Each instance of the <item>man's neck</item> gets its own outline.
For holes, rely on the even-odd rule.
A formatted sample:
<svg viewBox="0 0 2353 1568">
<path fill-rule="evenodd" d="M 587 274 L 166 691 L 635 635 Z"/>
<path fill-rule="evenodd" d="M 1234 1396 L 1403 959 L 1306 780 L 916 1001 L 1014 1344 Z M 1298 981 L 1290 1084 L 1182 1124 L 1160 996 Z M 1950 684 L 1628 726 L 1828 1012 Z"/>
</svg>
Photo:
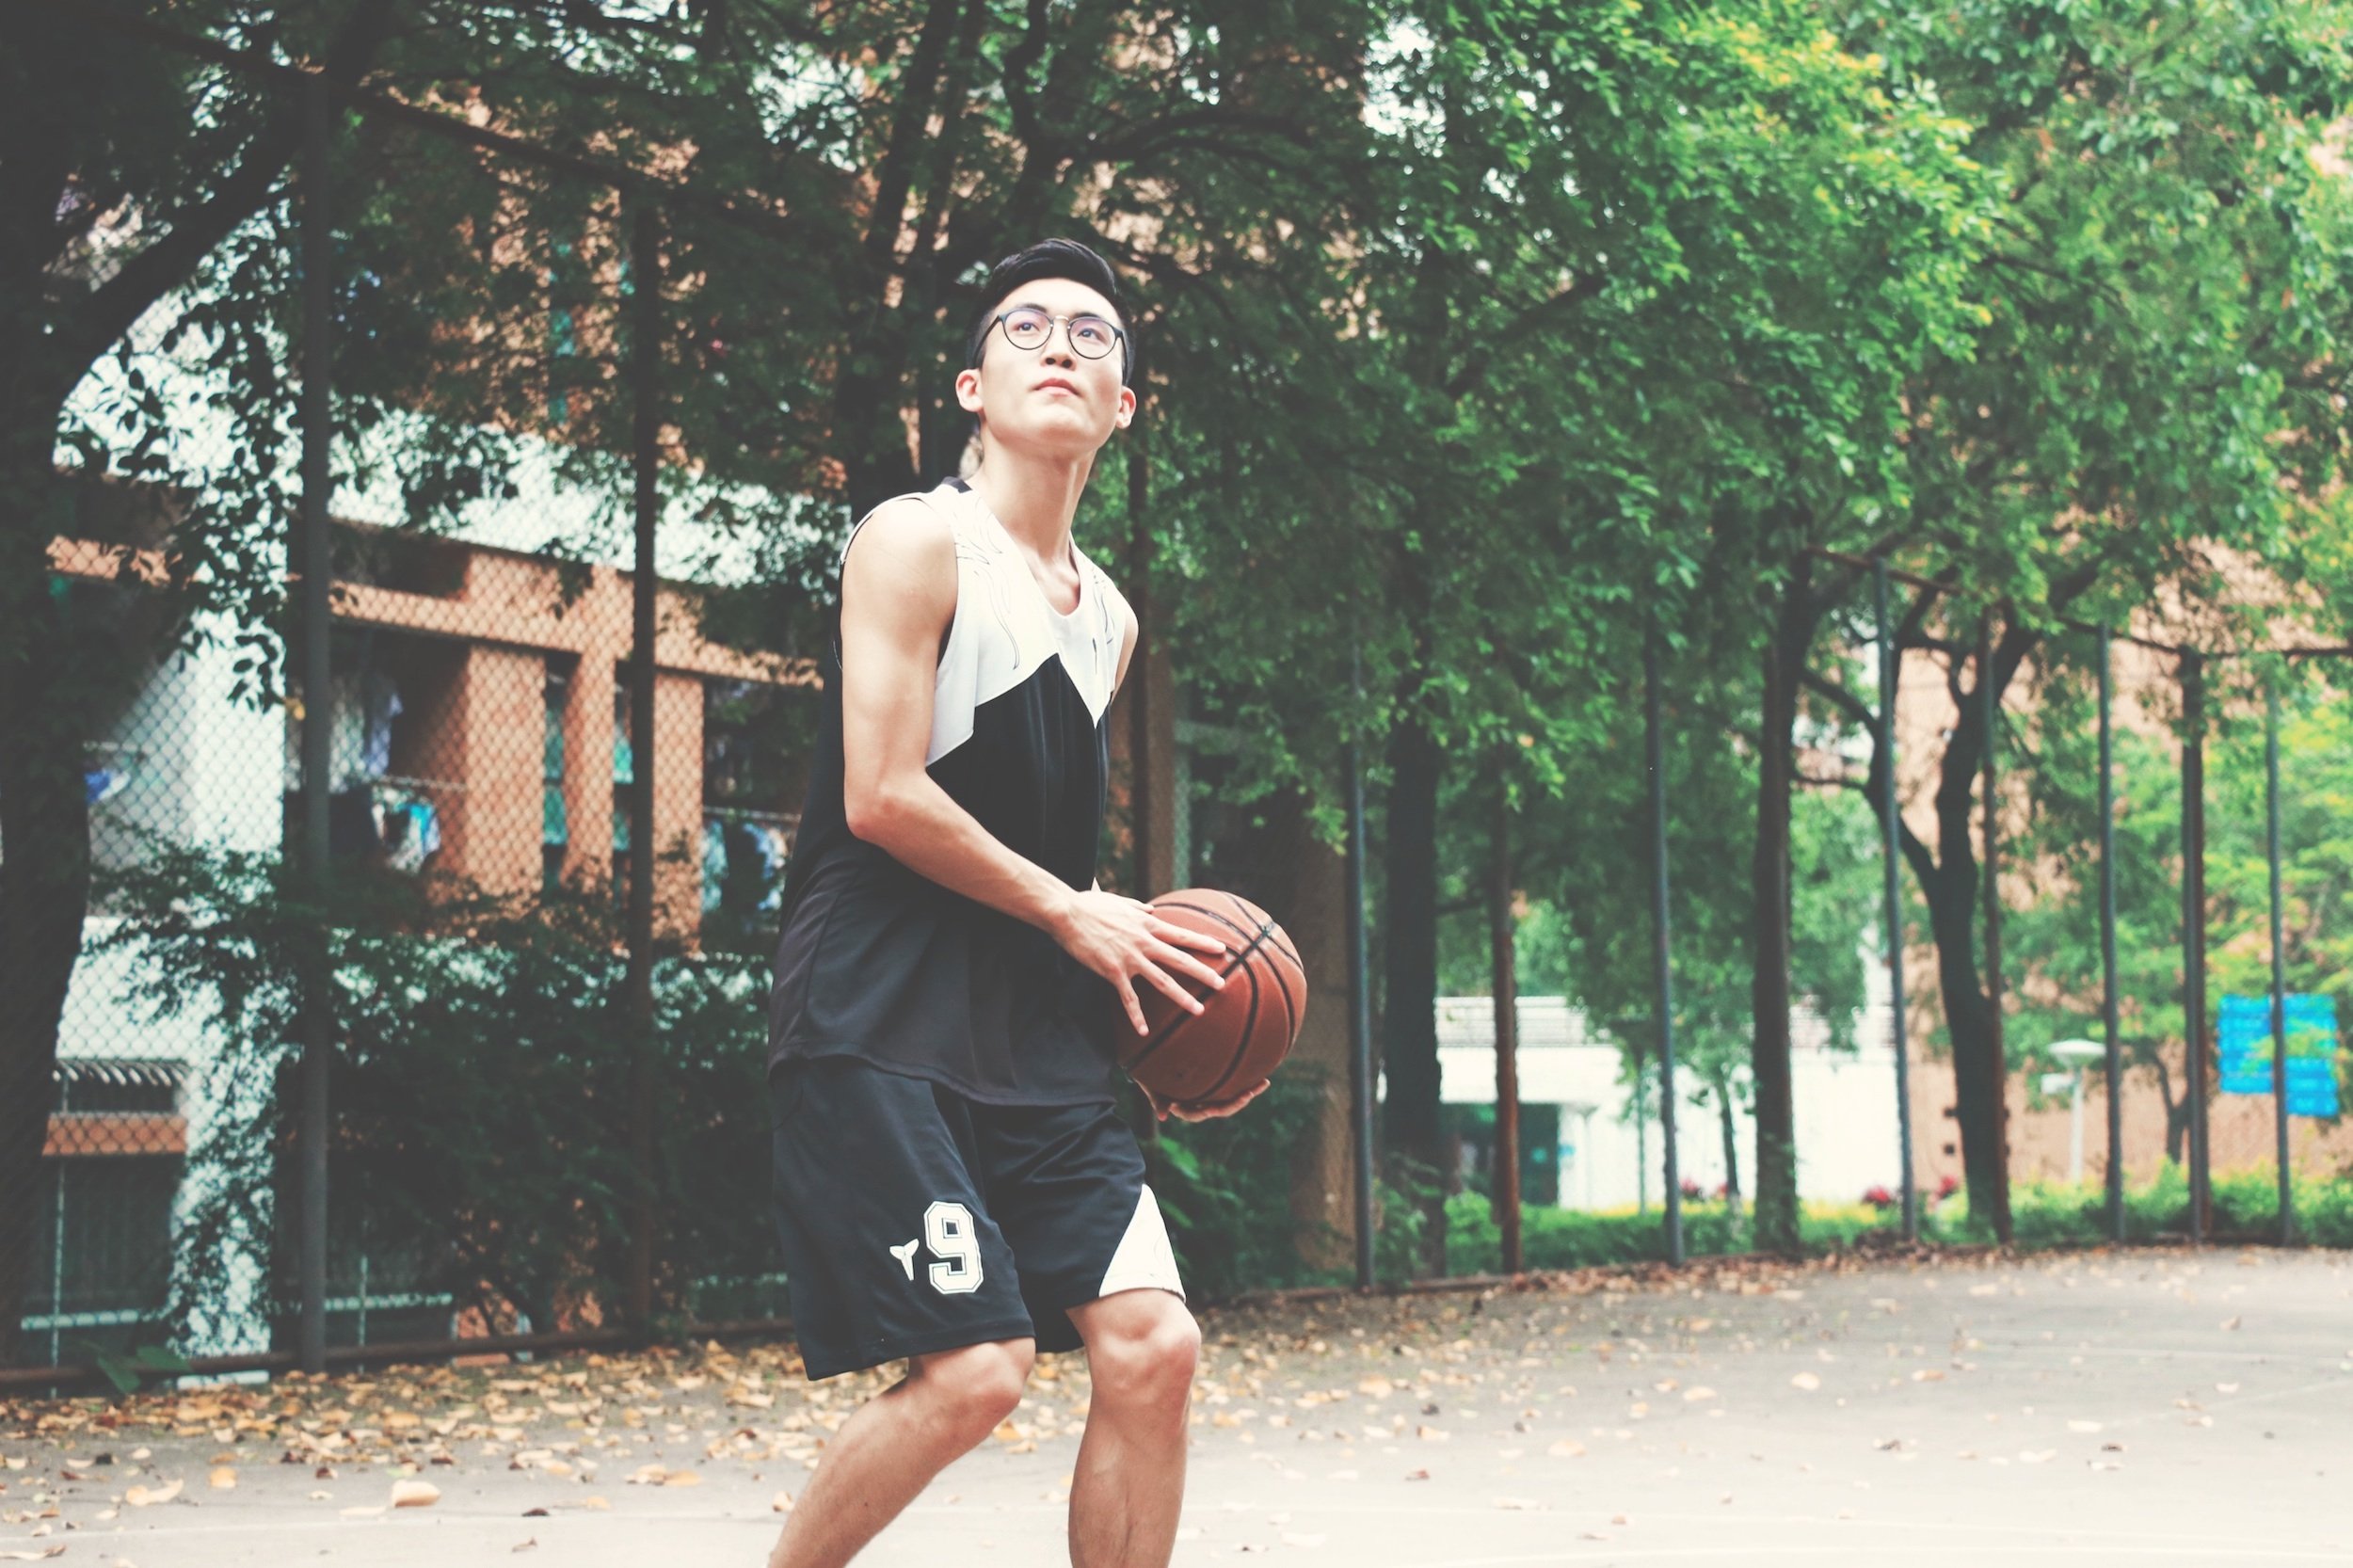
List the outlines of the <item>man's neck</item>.
<svg viewBox="0 0 2353 1568">
<path fill-rule="evenodd" d="M 1091 473 L 1091 457 L 1068 461 L 1009 451 L 984 439 L 982 463 L 968 483 L 1014 539 L 1042 561 L 1059 563 L 1068 558 L 1074 516 Z"/>
</svg>

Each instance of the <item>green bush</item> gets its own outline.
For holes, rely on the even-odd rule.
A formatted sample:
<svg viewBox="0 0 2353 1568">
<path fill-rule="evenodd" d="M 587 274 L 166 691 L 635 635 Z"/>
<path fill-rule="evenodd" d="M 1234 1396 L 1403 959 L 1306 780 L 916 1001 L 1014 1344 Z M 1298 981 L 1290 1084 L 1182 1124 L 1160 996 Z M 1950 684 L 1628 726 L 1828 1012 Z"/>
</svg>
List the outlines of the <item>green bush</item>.
<svg viewBox="0 0 2353 1568">
<path fill-rule="evenodd" d="M 1315 1270 L 1303 1259 L 1290 1202 L 1293 1155 L 1313 1125 L 1324 1096 L 1321 1080 L 1305 1064 L 1294 1064 L 1241 1116 L 1190 1124 L 1174 1118 L 1158 1125 L 1158 1136 L 1144 1143 L 1149 1181 L 1163 1210 L 1189 1289 L 1206 1301 L 1245 1291 L 1328 1282 L 1338 1276 Z"/>
<path fill-rule="evenodd" d="M 1665 1259 L 1664 1213 L 1655 1208 L 1644 1213 L 1628 1207 L 1593 1211 L 1530 1207 L 1522 1215 L 1522 1260 L 1529 1269 L 1561 1270 Z M 1466 1192 L 1449 1199 L 1449 1266 L 1457 1273 L 1492 1272 L 1501 1268 L 1499 1233 L 1486 1197 Z M 1807 1204 L 1801 1218 L 1801 1237 L 1809 1250 L 1853 1246 L 1865 1233 L 1897 1229 L 1897 1216 L 1866 1205 Z M 1721 1202 L 1688 1201 L 1682 1206 L 1687 1256 L 1729 1256 L 1750 1250 L 1750 1230 L 1746 1213 L 1735 1218 Z"/>
<path fill-rule="evenodd" d="M 528 900 L 494 898 L 456 882 L 345 874 L 322 909 L 275 856 L 207 854 L 165 846 L 111 888 L 126 919 L 117 937 L 143 965 L 140 997 L 159 1014 L 191 1011 L 213 1024 L 223 1048 L 201 1066 L 205 1093 L 225 1108 L 189 1152 L 171 1315 L 184 1323 L 231 1285 L 222 1269 L 248 1237 L 273 1240 L 266 1311 L 280 1318 L 292 1311 L 296 1112 L 297 974 L 324 933 L 334 1001 L 329 1292 L 353 1289 L 363 1250 L 376 1291 L 443 1295 L 501 1323 L 519 1311 L 542 1327 L 569 1320 L 593 1300 L 608 1313 L 620 1295 L 639 1192 L 630 1137 L 640 1093 L 632 1076 L 618 913 L 601 890 L 556 889 Z M 767 1221 L 764 967 L 751 957 L 662 952 L 655 959 L 652 1078 L 655 1301 L 660 1312 L 705 1317 L 778 1308 L 773 1231 Z"/>
</svg>

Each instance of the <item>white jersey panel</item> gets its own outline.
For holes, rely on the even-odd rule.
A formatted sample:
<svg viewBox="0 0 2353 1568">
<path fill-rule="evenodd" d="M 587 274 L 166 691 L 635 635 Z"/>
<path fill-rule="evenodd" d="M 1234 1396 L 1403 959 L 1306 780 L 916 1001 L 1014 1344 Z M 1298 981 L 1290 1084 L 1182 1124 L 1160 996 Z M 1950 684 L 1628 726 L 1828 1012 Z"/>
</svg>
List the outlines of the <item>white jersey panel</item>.
<svg viewBox="0 0 2353 1568">
<path fill-rule="evenodd" d="M 957 597 L 948 637 L 938 662 L 927 767 L 969 739 L 979 707 L 1031 680 L 1049 659 L 1058 659 L 1096 721 L 1100 723 L 1117 681 L 1123 642 L 1125 600 L 1105 573 L 1073 544 L 1081 581 L 1080 601 L 1069 616 L 1054 611 L 1002 524 L 969 488 L 950 480 L 933 490 L 896 498 L 919 500 L 940 513 L 951 524 L 956 557 Z M 861 520 L 842 547 L 843 559 L 865 520 Z"/>
<path fill-rule="evenodd" d="M 1119 596 L 1107 576 L 1073 546 L 1081 579 L 1080 601 L 1069 616 L 1054 612 L 1010 536 L 974 491 L 950 484 L 922 497 L 948 515 L 954 534 L 958 578 L 956 605 L 936 680 L 934 714 L 925 764 L 936 762 L 971 737 L 978 709 L 1035 677 L 1048 661 L 1058 661 L 1099 724 L 1116 681 L 1124 621 Z"/>
</svg>

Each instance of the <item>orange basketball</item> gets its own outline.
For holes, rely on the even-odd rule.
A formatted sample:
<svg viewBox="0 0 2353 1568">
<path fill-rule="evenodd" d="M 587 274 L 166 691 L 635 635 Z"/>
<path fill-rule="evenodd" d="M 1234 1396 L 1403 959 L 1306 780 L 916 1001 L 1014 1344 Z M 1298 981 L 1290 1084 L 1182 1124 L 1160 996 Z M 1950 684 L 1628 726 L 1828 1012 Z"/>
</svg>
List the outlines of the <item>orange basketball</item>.
<svg viewBox="0 0 2353 1568">
<path fill-rule="evenodd" d="M 1206 1003 L 1203 1014 L 1190 1014 L 1154 986 L 1138 986 L 1149 1033 L 1131 1047 L 1122 1061 L 1131 1076 L 1163 1100 L 1191 1108 L 1212 1105 L 1233 1098 L 1270 1076 L 1296 1044 L 1306 1000 L 1306 979 L 1296 947 L 1274 920 L 1257 906 L 1233 894 L 1214 889 L 1179 889 L 1150 901 L 1160 920 L 1224 941 L 1225 954 L 1195 953 L 1226 980 L 1222 990 L 1178 976 L 1189 991 Z"/>
</svg>

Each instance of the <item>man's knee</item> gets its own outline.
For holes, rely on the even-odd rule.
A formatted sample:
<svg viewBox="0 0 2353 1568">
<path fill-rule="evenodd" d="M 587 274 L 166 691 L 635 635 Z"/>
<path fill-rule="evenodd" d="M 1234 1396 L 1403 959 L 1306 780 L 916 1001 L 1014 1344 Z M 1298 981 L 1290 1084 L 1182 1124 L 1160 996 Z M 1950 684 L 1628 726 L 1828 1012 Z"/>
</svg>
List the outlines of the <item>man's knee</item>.
<svg viewBox="0 0 2353 1568">
<path fill-rule="evenodd" d="M 1026 1338 L 980 1344 L 918 1357 L 916 1371 L 927 1394 L 937 1400 L 952 1422 L 972 1431 L 975 1443 L 996 1429 L 1018 1406 L 1034 1356 L 1034 1341 Z"/>
<path fill-rule="evenodd" d="M 1201 1339 L 1198 1325 L 1180 1299 L 1167 1293 L 1138 1291 L 1132 1309 L 1124 1311 L 1087 1340 L 1090 1369 L 1097 1394 L 1134 1399 L 1168 1398 L 1181 1402 L 1189 1389 L 1198 1363 Z"/>
</svg>

